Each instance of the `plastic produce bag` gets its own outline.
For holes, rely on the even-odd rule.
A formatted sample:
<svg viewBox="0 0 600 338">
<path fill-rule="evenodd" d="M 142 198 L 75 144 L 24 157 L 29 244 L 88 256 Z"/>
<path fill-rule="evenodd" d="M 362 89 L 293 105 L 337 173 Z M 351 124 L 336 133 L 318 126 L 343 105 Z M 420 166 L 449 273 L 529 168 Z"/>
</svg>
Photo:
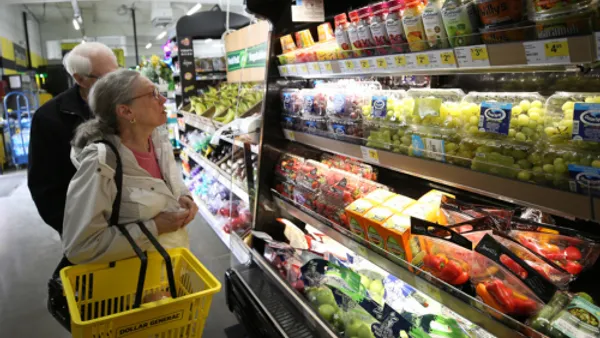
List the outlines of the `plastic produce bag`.
<svg viewBox="0 0 600 338">
<path fill-rule="evenodd" d="M 542 299 L 550 300 L 556 290 L 555 286 L 540 275 L 516 255 L 502 246 L 490 236 L 486 235 L 475 248 L 477 255 L 473 255 L 471 281 L 475 286 L 477 295 L 484 303 L 500 312 L 517 318 L 528 317 L 538 311 L 544 304 Z M 503 255 L 511 259 L 514 263 L 527 272 L 527 277 L 516 275 L 503 262 Z"/>
<path fill-rule="evenodd" d="M 417 266 L 443 281 L 452 285 L 459 286 L 469 282 L 472 257 L 472 243 L 464 237 L 442 226 L 429 222 L 415 218 L 411 218 L 411 234 L 418 237 L 425 255 L 418 255 L 417 257 L 422 257 L 422 261 L 417 261 L 413 259 L 412 264 Z"/>
</svg>

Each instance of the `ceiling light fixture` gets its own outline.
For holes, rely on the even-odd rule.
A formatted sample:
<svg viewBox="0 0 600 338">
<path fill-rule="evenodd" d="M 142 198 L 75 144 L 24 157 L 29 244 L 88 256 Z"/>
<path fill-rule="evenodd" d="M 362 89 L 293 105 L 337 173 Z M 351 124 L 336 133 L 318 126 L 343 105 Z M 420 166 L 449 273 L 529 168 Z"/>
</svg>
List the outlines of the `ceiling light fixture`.
<svg viewBox="0 0 600 338">
<path fill-rule="evenodd" d="M 152 43 L 148 43 L 145 47 L 146 49 L 150 49 L 152 47 Z"/>
<path fill-rule="evenodd" d="M 210 39 L 207 39 L 203 42 L 207 43 L 207 44 L 212 42 L 213 40 L 209 38 Z"/>
<path fill-rule="evenodd" d="M 163 38 L 167 35 L 167 31 L 164 31 L 160 33 L 156 38 L 156 40 L 159 40 Z"/>
<path fill-rule="evenodd" d="M 74 18 L 72 22 L 75 30 L 80 30 L 80 26 L 78 21 L 76 21 L 78 20 Z"/>
<path fill-rule="evenodd" d="M 198 3 L 192 7 L 186 14 L 189 15 L 191 15 L 195 13 L 201 9 L 202 8 L 202 4 L 200 3 Z"/>
</svg>

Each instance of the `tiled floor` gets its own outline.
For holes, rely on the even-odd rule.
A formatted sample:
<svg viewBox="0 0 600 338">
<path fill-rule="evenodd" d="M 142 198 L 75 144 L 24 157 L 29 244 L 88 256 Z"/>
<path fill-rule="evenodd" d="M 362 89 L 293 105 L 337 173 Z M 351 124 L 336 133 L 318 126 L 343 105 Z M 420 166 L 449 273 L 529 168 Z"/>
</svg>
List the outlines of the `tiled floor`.
<svg viewBox="0 0 600 338">
<path fill-rule="evenodd" d="M 42 221 L 37 212 L 27 188 L 25 171 L 0 175 L 0 337 L 23 338 L 62 338 L 71 337 L 53 319 L 46 310 L 47 280 L 61 257 L 61 247 L 58 234 Z M 223 282 L 224 274 L 230 264 L 230 252 L 199 215 L 189 226 L 192 251 L 205 265 L 209 270 Z M 233 314 L 229 312 L 225 303 L 225 289 L 214 297 L 211 309 L 204 333 L 205 338 L 240 338 L 245 337 L 244 331 Z"/>
</svg>

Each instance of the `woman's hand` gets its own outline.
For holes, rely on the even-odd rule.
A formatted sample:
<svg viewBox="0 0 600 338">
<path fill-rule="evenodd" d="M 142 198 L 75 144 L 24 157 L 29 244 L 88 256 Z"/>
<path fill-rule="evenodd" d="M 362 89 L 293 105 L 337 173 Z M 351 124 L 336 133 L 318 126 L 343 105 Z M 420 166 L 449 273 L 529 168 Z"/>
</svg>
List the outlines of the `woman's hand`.
<svg viewBox="0 0 600 338">
<path fill-rule="evenodd" d="M 181 207 L 186 209 L 189 210 L 189 214 L 185 221 L 184 220 L 184 225 L 186 225 L 190 223 L 195 217 L 198 212 L 198 207 L 195 203 L 191 197 L 186 195 L 179 198 L 179 203 Z"/>
<path fill-rule="evenodd" d="M 156 225 L 158 234 L 159 235 L 176 231 L 178 230 L 187 224 L 185 221 L 190 216 L 190 210 L 187 210 L 179 212 L 161 212 L 153 219 Z"/>
</svg>

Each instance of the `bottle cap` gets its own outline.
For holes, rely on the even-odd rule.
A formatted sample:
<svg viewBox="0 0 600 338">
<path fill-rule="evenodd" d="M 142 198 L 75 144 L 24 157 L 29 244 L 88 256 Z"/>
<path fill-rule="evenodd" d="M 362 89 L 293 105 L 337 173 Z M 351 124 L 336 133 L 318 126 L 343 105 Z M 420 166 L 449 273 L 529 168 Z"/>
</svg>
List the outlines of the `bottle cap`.
<svg viewBox="0 0 600 338">
<path fill-rule="evenodd" d="M 348 21 L 346 13 L 341 13 L 343 14 L 339 14 L 334 17 L 334 24 L 337 28 L 337 26 L 346 24 Z"/>
<path fill-rule="evenodd" d="M 366 6 L 358 10 L 358 14 L 360 19 L 364 19 L 373 16 L 373 14 L 372 10 L 370 6 Z"/>
<path fill-rule="evenodd" d="M 359 17 L 358 10 L 355 10 L 348 13 L 351 21 L 354 22 L 358 21 L 359 19 Z"/>
<path fill-rule="evenodd" d="M 387 2 L 387 5 L 389 9 L 389 11 L 395 11 L 402 10 L 405 8 L 405 4 L 404 0 L 392 0 Z"/>
<path fill-rule="evenodd" d="M 372 5 L 372 10 L 375 16 L 376 15 L 387 14 L 389 11 L 387 2 L 382 2 Z"/>
</svg>

